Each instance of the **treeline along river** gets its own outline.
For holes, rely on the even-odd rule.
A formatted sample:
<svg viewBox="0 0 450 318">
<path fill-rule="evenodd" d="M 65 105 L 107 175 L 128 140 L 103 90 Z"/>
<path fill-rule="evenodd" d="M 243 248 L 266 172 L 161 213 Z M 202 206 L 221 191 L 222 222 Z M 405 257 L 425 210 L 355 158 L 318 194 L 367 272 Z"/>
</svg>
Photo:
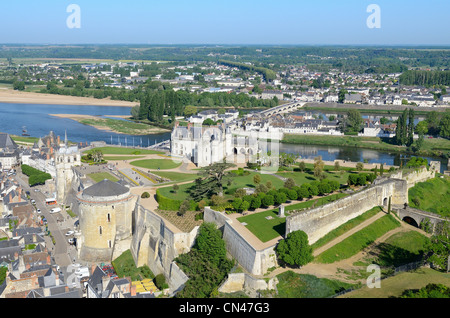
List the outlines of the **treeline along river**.
<svg viewBox="0 0 450 318">
<path fill-rule="evenodd" d="M 91 106 L 16 104 L 0 103 L 0 132 L 21 136 L 24 125 L 31 137 L 44 137 L 51 131 L 63 138 L 66 131 L 70 141 L 88 143 L 95 141 L 104 141 L 108 144 L 118 145 L 139 146 L 147 147 L 170 139 L 170 132 L 159 134 L 140 136 L 124 135 L 97 129 L 93 127 L 81 124 L 74 120 L 52 116 L 48 114 L 74 114 L 98 116 L 130 115 L 130 107 Z M 408 160 L 408 156 L 397 154 L 365 149 L 347 147 L 280 144 L 280 152 L 294 153 L 306 159 L 312 159 L 320 155 L 325 161 L 343 160 L 355 162 L 382 163 L 388 165 L 399 165 L 402 160 L 404 164 Z M 436 158 L 426 158 L 430 160 L 441 160 L 441 171 L 447 170 L 447 160 Z"/>
</svg>

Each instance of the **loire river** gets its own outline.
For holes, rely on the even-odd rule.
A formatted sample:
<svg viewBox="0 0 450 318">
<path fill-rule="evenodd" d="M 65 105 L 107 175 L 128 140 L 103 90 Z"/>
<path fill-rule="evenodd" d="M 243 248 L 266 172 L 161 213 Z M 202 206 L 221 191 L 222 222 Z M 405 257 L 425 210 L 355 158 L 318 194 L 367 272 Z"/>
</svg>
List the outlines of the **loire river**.
<svg viewBox="0 0 450 318">
<path fill-rule="evenodd" d="M 0 132 L 22 136 L 22 127 L 26 126 L 29 134 L 34 137 L 44 137 L 53 131 L 62 138 L 67 130 L 68 139 L 74 142 L 81 142 L 104 141 L 108 144 L 118 145 L 141 146 L 145 147 L 170 139 L 170 132 L 161 134 L 141 136 L 134 136 L 102 131 L 79 123 L 73 120 L 51 116 L 48 114 L 82 114 L 98 116 L 119 115 L 130 115 L 130 107 L 89 106 L 10 104 L 0 103 Z M 281 144 L 279 152 L 295 153 L 306 159 L 312 159 L 320 155 L 325 161 L 333 161 L 337 159 L 355 162 L 362 162 L 366 159 L 368 163 L 374 163 L 400 166 L 401 161 L 405 162 L 409 159 L 404 155 L 357 148 L 288 144 Z M 447 170 L 447 160 L 436 158 L 426 158 L 430 160 L 441 160 L 441 171 Z"/>
<path fill-rule="evenodd" d="M 67 131 L 68 139 L 74 142 L 81 142 L 104 141 L 109 144 L 119 144 L 131 146 L 140 146 L 142 140 L 142 146 L 149 146 L 170 139 L 170 133 L 140 136 L 133 136 L 113 133 L 96 129 L 90 126 L 81 124 L 74 120 L 51 116 L 48 114 L 81 114 L 97 116 L 120 115 L 130 115 L 131 108 L 127 107 L 87 106 L 59 105 L 42 105 L 20 104 L 12 104 L 0 103 L 0 132 L 21 136 L 22 134 L 22 127 L 25 126 L 30 136 L 37 137 L 44 137 L 51 131 L 64 138 L 65 131 Z"/>
</svg>

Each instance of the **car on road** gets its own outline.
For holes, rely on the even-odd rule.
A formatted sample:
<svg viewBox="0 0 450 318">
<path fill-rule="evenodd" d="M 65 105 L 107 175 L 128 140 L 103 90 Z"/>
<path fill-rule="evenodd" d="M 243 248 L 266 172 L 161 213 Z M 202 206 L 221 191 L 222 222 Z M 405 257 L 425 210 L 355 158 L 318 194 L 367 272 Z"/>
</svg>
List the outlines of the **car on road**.
<svg viewBox="0 0 450 318">
<path fill-rule="evenodd" d="M 62 211 L 61 208 L 53 208 L 52 210 L 51 208 L 50 214 L 58 213 Z"/>
<path fill-rule="evenodd" d="M 34 189 L 35 192 L 39 192 L 41 190 L 37 189 Z"/>
<path fill-rule="evenodd" d="M 38 214 L 41 214 L 41 210 L 39 209 L 36 210 Z"/>
<path fill-rule="evenodd" d="M 75 232 L 70 230 L 64 235 L 69 236 L 75 234 L 73 233 Z"/>
<path fill-rule="evenodd" d="M 31 201 L 32 204 L 35 204 L 36 202 L 33 198 Z"/>
<path fill-rule="evenodd" d="M 74 238 L 69 238 L 68 241 L 69 244 L 74 245 L 75 245 L 76 241 L 76 239 Z"/>
</svg>

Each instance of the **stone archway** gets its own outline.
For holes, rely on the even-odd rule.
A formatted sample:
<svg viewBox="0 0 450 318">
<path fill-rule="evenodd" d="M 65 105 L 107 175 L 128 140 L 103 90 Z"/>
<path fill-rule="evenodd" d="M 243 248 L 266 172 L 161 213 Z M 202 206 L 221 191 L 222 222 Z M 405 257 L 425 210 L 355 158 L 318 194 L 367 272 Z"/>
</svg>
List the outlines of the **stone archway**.
<svg viewBox="0 0 450 318">
<path fill-rule="evenodd" d="M 409 216 L 405 216 L 402 220 L 407 223 L 415 227 L 420 228 L 418 223 L 417 223 L 415 219 Z"/>
</svg>

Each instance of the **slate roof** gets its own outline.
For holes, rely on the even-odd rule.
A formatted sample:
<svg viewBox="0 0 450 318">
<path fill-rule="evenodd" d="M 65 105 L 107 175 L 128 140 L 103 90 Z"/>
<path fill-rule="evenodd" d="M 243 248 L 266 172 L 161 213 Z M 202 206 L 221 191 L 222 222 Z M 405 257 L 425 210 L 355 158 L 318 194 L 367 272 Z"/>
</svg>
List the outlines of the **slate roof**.
<svg viewBox="0 0 450 318">
<path fill-rule="evenodd" d="M 83 191 L 83 195 L 98 197 L 106 197 L 117 196 L 122 195 L 130 191 L 127 187 L 121 185 L 115 182 L 106 179 L 104 180 L 91 186 Z"/>
<path fill-rule="evenodd" d="M 4 133 L 0 133 L 0 149 L 8 148 L 9 149 L 17 149 L 18 147 L 18 145 L 13 141 L 9 135 L 9 134 Z"/>
</svg>

